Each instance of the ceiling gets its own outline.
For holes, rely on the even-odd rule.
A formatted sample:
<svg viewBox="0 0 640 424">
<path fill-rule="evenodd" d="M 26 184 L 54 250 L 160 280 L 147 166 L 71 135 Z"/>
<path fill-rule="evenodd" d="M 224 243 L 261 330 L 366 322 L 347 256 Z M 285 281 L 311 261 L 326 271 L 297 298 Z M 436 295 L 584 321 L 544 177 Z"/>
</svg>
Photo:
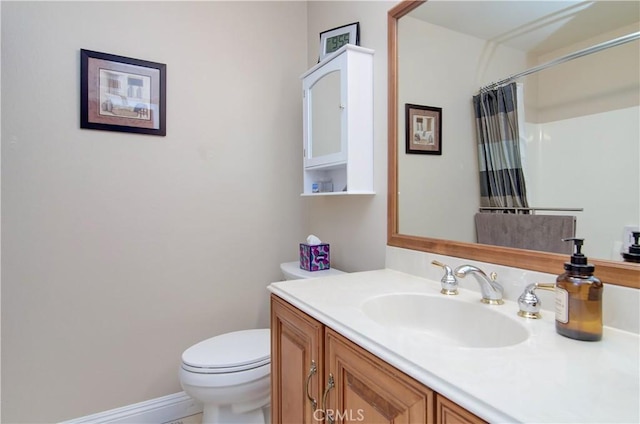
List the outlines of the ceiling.
<svg viewBox="0 0 640 424">
<path fill-rule="evenodd" d="M 575 1 L 545 0 L 534 1 L 504 0 L 485 1 L 481 0 L 462 1 L 454 0 L 430 0 L 409 14 L 418 19 L 459 32 L 528 52 L 545 53 L 640 21 L 640 0 L 615 1 Z"/>
</svg>

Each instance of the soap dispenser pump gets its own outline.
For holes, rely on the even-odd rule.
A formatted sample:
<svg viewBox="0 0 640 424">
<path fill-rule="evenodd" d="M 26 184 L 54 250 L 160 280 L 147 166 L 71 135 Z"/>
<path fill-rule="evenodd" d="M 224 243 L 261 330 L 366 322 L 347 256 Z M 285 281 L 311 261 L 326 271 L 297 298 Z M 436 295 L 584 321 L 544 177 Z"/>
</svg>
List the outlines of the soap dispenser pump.
<svg viewBox="0 0 640 424">
<path fill-rule="evenodd" d="M 640 263 L 640 246 L 639 241 L 640 235 L 640 231 L 633 231 L 632 234 L 634 239 L 634 243 L 630 246 L 628 252 L 622 254 L 624 261 L 638 263 Z"/>
<path fill-rule="evenodd" d="M 569 238 L 562 241 L 574 241 L 574 250 L 570 262 L 564 263 L 565 272 L 557 277 L 555 290 L 556 294 L 556 331 L 561 335 L 578 340 L 591 341 L 602 340 L 602 298 L 603 286 L 600 280 L 593 275 L 595 266 L 588 263 L 587 258 L 581 251 L 585 239 Z"/>
</svg>

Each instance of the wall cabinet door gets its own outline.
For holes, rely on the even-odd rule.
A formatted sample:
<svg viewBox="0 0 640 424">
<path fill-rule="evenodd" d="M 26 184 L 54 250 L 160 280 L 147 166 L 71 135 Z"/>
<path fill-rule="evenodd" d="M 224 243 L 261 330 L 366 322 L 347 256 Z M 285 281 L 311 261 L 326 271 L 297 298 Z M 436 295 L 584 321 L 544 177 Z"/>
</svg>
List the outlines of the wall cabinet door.
<svg viewBox="0 0 640 424">
<path fill-rule="evenodd" d="M 433 422 L 433 392 L 420 383 L 405 375 L 378 358 L 349 341 L 331 329 L 327 329 L 325 338 L 326 348 L 326 374 L 333 376 L 335 387 L 329 390 L 328 403 L 326 410 L 327 414 L 332 415 L 336 423 L 349 422 L 382 423 L 426 423 Z"/>
<path fill-rule="evenodd" d="M 319 405 L 322 389 L 324 370 L 323 340 L 324 334 L 324 326 L 317 321 L 276 297 L 271 295 L 271 380 L 272 396 L 271 411 L 272 423 L 295 424 L 317 424 L 318 420 L 314 419 L 314 408 L 312 399 L 316 401 L 316 409 Z M 311 368 L 315 364 L 315 371 Z"/>
<path fill-rule="evenodd" d="M 346 112 L 347 56 L 343 54 L 316 68 L 316 70 L 303 78 L 303 117 L 304 142 L 304 168 L 320 168 L 338 165 L 346 163 L 347 159 Z"/>
</svg>

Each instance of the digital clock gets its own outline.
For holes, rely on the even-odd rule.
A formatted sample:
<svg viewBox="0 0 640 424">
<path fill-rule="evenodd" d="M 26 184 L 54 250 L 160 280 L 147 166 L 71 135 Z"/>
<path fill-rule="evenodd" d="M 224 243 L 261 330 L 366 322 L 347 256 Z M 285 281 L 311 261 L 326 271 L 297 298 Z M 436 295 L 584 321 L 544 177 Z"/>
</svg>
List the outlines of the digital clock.
<svg viewBox="0 0 640 424">
<path fill-rule="evenodd" d="M 350 43 L 350 44 L 359 45 L 359 22 L 353 23 L 339 27 L 320 33 L 320 47 L 319 62 L 323 60 L 328 55 L 336 51 L 343 46 Z"/>
<path fill-rule="evenodd" d="M 351 34 L 347 33 L 342 34 L 327 38 L 326 43 L 326 47 L 325 49 L 326 53 L 332 53 L 334 52 L 344 45 L 349 43 L 349 35 Z"/>
</svg>

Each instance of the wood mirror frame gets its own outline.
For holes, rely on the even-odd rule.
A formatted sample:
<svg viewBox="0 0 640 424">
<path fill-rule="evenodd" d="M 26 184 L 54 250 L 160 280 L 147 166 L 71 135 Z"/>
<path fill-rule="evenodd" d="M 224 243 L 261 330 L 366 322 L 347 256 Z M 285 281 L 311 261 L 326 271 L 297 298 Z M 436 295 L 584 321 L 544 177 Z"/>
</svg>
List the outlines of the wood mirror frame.
<svg viewBox="0 0 640 424">
<path fill-rule="evenodd" d="M 568 259 L 566 255 L 470 243 L 400 234 L 398 230 L 398 171 L 397 167 L 398 145 L 398 64 L 397 56 L 398 48 L 397 30 L 398 20 L 427 0 L 404 0 L 388 11 L 388 178 L 387 245 L 397 247 L 492 263 L 558 275 L 563 269 L 563 265 Z M 604 282 L 639 289 L 640 285 L 640 264 L 594 259 L 590 260 L 596 267 L 595 275 Z"/>
</svg>

